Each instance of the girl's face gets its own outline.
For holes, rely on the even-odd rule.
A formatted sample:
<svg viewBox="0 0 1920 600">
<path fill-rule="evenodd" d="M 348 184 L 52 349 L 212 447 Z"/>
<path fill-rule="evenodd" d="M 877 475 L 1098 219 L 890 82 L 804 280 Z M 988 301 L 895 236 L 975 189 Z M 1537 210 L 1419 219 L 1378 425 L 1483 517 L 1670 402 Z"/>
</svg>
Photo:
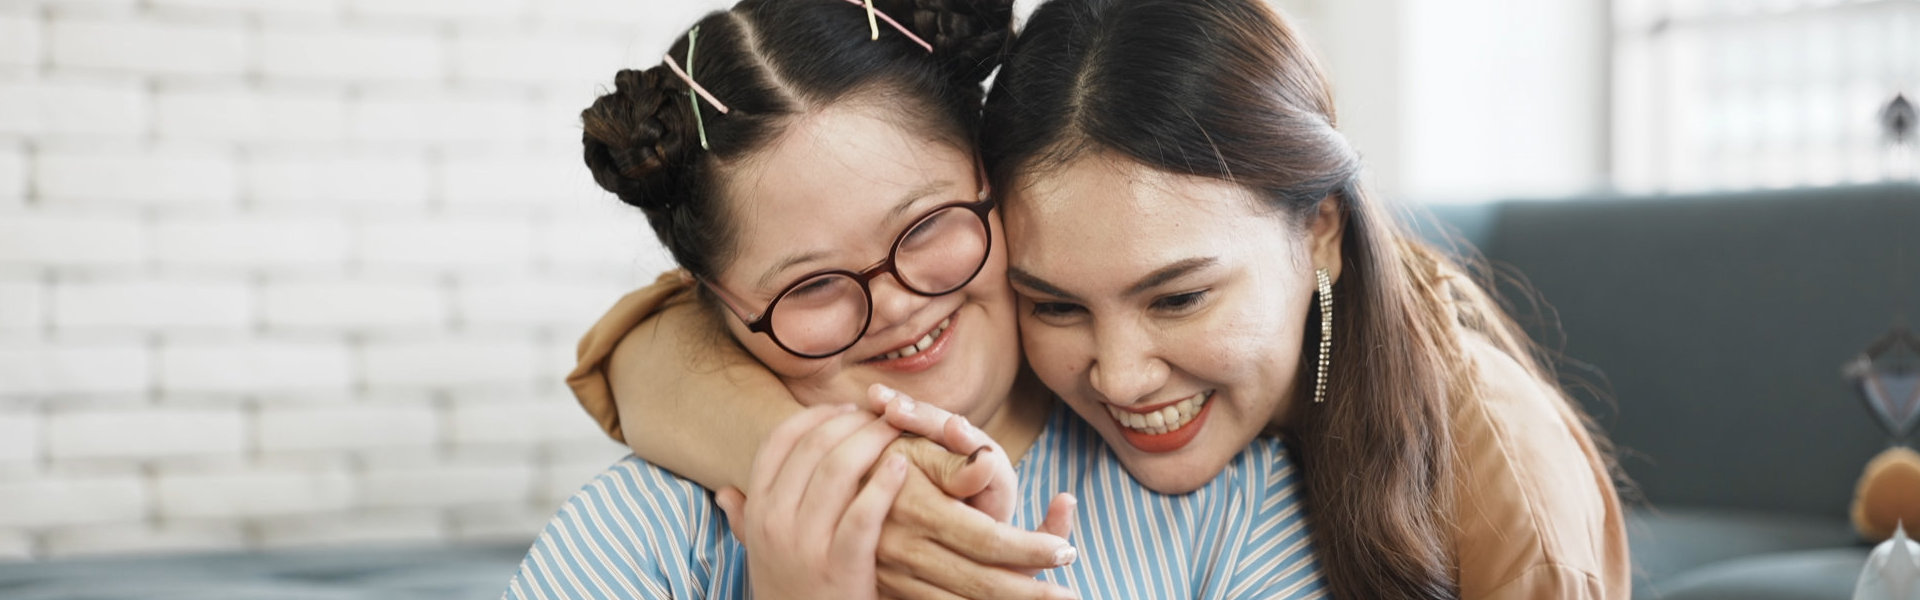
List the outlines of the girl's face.
<svg viewBox="0 0 1920 600">
<path fill-rule="evenodd" d="M 796 118 L 767 149 L 730 168 L 725 193 L 736 230 L 734 258 L 713 282 L 744 316 L 762 314 L 775 297 L 810 276 L 832 269 L 860 272 L 888 258 L 899 239 L 901 268 L 951 250 L 955 245 L 927 246 L 928 228 L 913 226 L 937 207 L 982 198 L 981 181 L 973 154 L 888 121 L 898 108 L 860 102 L 841 102 Z M 882 274 L 869 280 L 872 316 L 864 334 L 843 352 L 822 358 L 804 358 L 781 348 L 767 334 L 750 332 L 741 319 L 725 317 L 735 337 L 757 358 L 781 377 L 804 404 L 859 401 L 870 384 L 882 383 L 982 424 L 1004 402 L 1019 368 L 1015 305 L 1005 277 L 1006 260 L 997 210 L 989 217 L 985 264 L 964 288 L 938 296 L 923 296 L 903 288 L 898 275 Z M 847 313 L 788 311 L 821 297 L 804 283 L 783 299 L 778 317 Z M 775 319 L 777 332 L 802 332 L 780 338 L 791 346 L 811 329 L 824 328 L 831 319 Z M 943 227 L 980 228 L 978 214 L 959 210 Z M 959 251 L 978 257 L 980 244 Z"/>
<path fill-rule="evenodd" d="M 1165 173 L 1108 153 L 1096 153 L 1030 177 L 1006 199 L 1011 281 L 1019 298 L 1021 330 L 1028 359 L 1037 375 L 1102 434 L 1134 476 L 1152 489 L 1172 493 L 1190 491 L 1211 479 L 1263 429 L 1282 420 L 1303 378 L 1298 368 L 1317 266 L 1325 266 L 1337 276 L 1338 218 L 1317 218 L 1313 227 L 1302 228 L 1268 209 L 1245 188 L 1218 180 Z"/>
</svg>

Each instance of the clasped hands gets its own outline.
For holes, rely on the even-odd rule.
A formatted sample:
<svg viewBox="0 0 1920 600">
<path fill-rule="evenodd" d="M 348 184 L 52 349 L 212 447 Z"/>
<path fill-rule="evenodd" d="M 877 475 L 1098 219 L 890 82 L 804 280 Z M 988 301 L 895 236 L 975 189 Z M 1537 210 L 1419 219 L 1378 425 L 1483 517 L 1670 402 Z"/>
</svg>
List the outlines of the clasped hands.
<svg viewBox="0 0 1920 600">
<path fill-rule="evenodd" d="M 714 494 L 739 540 L 747 547 L 750 579 L 757 599 L 796 598 L 938 600 L 974 598 L 1074 598 L 1071 590 L 1033 578 L 1039 571 L 1072 563 L 1078 552 L 1069 542 L 1076 500 L 1065 492 L 1052 497 L 1044 522 L 1033 532 L 1008 525 L 1018 501 L 1017 475 L 1005 450 L 967 420 L 877 384 L 869 389 L 865 405 L 836 404 L 811 407 L 782 423 L 759 447 L 746 490 L 725 487 Z"/>
</svg>

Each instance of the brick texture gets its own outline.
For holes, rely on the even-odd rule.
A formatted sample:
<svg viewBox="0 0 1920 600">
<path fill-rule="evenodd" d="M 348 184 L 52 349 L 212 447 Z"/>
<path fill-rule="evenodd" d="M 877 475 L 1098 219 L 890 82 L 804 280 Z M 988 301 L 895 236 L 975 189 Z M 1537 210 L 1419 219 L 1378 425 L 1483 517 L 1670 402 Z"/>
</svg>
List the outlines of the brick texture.
<svg viewBox="0 0 1920 600">
<path fill-rule="evenodd" d="M 669 266 L 642 216 L 595 186 L 579 158 L 579 113 L 610 85 L 615 69 L 649 65 L 686 23 L 724 2 L 548 0 L 99 0 L 0 2 L 0 560 L 359 544 L 530 540 L 564 496 L 624 452 L 580 413 L 558 376 L 571 362 L 572 340 L 620 296 Z"/>
</svg>

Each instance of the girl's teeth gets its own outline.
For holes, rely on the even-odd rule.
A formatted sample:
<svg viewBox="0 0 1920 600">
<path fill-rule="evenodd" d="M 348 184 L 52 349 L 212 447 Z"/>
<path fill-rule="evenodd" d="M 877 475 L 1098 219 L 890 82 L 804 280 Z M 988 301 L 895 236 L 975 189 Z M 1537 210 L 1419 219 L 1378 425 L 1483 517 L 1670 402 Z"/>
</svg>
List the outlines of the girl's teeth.
<svg viewBox="0 0 1920 600">
<path fill-rule="evenodd" d="M 935 328 L 913 344 L 899 350 L 882 355 L 881 360 L 889 360 L 913 356 L 928 349 L 939 336 L 944 332 L 951 322 L 951 317 L 941 321 Z"/>
</svg>

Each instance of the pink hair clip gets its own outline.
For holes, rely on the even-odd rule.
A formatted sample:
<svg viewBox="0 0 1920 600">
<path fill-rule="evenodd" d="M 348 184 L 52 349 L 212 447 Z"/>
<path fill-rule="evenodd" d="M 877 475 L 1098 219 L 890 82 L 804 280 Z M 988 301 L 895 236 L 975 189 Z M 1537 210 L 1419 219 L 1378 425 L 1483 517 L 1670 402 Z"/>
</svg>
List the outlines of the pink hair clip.
<svg viewBox="0 0 1920 600">
<path fill-rule="evenodd" d="M 933 51 L 932 45 L 913 33 L 890 16 L 883 12 L 877 11 L 873 5 L 873 0 L 845 0 L 853 4 L 862 5 L 866 8 L 872 39 L 877 41 L 879 33 L 878 25 L 876 19 L 883 20 L 914 42 L 929 52 Z"/>
</svg>

